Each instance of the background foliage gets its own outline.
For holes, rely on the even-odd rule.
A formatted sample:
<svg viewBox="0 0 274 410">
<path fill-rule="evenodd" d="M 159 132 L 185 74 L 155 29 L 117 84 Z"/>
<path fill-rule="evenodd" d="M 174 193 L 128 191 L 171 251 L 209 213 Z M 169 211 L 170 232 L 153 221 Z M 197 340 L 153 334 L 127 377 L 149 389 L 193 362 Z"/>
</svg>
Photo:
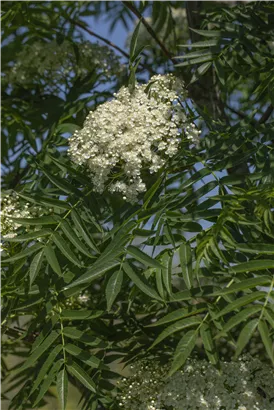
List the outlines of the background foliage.
<svg viewBox="0 0 274 410">
<path fill-rule="evenodd" d="M 2 179 L 3 195 L 17 191 L 22 205 L 41 206 L 43 217 L 18 219 L 21 226 L 16 237 L 3 239 L 2 278 L 2 333 L 2 374 L 10 385 L 3 393 L 4 400 L 11 398 L 10 409 L 42 408 L 50 393 L 49 388 L 56 384 L 61 408 L 66 409 L 68 381 L 79 389 L 82 397 L 78 409 L 117 409 L 115 380 L 122 374 L 122 367 L 139 358 L 148 357 L 171 363 L 170 372 L 176 372 L 193 351 L 217 366 L 221 357 L 237 357 L 246 349 L 274 365 L 274 316 L 273 300 L 274 246 L 274 156 L 273 133 L 274 59 L 274 7 L 272 2 L 229 2 L 7 2 L 2 3 Z M 200 143 L 194 147 L 185 144 L 156 176 L 145 177 L 149 189 L 135 206 L 125 203 L 119 195 L 96 194 L 85 170 L 74 165 L 67 156 L 68 136 L 81 127 L 88 112 L 109 98 L 123 85 L 146 81 L 153 73 L 174 72 L 186 82 L 189 95 L 187 102 L 189 114 L 202 130 Z M 129 52 L 111 47 L 107 39 L 99 39 L 100 47 L 95 44 L 97 34 L 91 31 L 89 21 L 97 16 L 107 17 L 111 29 L 122 23 L 128 31 Z M 11 368 L 7 359 L 10 355 L 17 356 L 23 361 Z M 132 36 L 130 27 L 142 19 Z"/>
</svg>

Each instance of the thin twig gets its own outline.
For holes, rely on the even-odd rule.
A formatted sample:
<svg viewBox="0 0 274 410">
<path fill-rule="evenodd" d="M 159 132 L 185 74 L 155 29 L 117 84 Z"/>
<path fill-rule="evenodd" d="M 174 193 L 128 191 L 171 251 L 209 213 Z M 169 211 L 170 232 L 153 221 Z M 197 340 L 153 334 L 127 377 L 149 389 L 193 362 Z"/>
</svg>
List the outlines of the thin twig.
<svg viewBox="0 0 274 410">
<path fill-rule="evenodd" d="M 145 27 L 152 37 L 157 43 L 159 45 L 163 52 L 170 61 L 175 64 L 176 62 L 172 55 L 167 49 L 160 39 L 157 36 L 155 32 L 148 22 L 147 21 L 142 15 L 131 2 L 123 1 L 122 2 L 128 9 L 134 13 L 136 17 L 140 19 L 142 23 Z"/>
</svg>

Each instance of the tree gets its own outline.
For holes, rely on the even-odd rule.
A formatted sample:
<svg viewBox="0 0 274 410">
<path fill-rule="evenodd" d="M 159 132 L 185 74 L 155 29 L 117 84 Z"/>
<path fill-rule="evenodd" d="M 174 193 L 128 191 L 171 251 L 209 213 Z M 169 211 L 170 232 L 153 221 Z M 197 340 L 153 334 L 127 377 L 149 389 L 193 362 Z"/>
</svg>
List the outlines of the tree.
<svg viewBox="0 0 274 410">
<path fill-rule="evenodd" d="M 108 2 L 62 2 L 3 2 L 2 149 L 2 288 L 3 376 L 9 383 L 4 399 L 12 392 L 11 409 L 39 408 L 44 405 L 51 386 L 56 386 L 61 408 L 66 409 L 68 381 L 78 387 L 82 396 L 78 409 L 108 409 L 127 408 L 116 381 L 131 364 L 159 362 L 170 376 L 176 377 L 190 357 L 204 359 L 217 369 L 228 369 L 221 359 L 235 360 L 244 352 L 259 356 L 262 368 L 270 374 L 274 361 L 274 313 L 273 302 L 274 244 L 273 183 L 274 7 L 271 2 Z M 91 16 L 108 17 L 111 29 L 123 23 L 129 33 L 128 52 L 90 30 Z M 265 386 L 254 381 L 256 400 L 270 410 L 273 401 Z M 6 358 L 17 355 L 23 361 L 11 368 Z M 239 400 L 233 408 L 244 408 Z"/>
</svg>

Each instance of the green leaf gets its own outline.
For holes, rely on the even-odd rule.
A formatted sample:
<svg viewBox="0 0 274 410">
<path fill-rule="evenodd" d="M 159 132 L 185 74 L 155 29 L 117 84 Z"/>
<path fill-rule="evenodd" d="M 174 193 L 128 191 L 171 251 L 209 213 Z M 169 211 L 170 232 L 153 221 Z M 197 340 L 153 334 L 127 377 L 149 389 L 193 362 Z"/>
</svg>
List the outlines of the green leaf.
<svg viewBox="0 0 274 410">
<path fill-rule="evenodd" d="M 243 280 L 241 282 L 237 283 L 213 293 L 209 296 L 221 296 L 232 293 L 240 291 L 246 289 L 252 289 L 253 287 L 260 286 L 271 283 L 271 277 L 269 276 L 259 276 L 259 277 Z"/>
<path fill-rule="evenodd" d="M 157 338 L 153 343 L 149 349 L 153 348 L 155 346 L 160 343 L 160 342 L 174 333 L 180 331 L 189 327 L 199 325 L 202 321 L 200 317 L 189 317 L 191 318 L 187 318 L 180 320 L 173 324 L 167 327 Z"/>
<path fill-rule="evenodd" d="M 235 300 L 231 303 L 230 303 L 215 316 L 214 319 L 216 319 L 230 312 L 248 304 L 266 297 L 266 292 L 261 291 L 257 291 L 250 294 L 241 297 Z"/>
<path fill-rule="evenodd" d="M 86 284 L 91 282 L 97 279 L 102 276 L 108 271 L 117 266 L 120 265 L 120 262 L 115 260 L 106 260 L 104 261 L 100 256 L 88 271 L 77 279 L 77 280 L 65 287 L 64 290 L 70 289 L 72 287 L 78 286 L 78 285 L 86 283 Z"/>
<path fill-rule="evenodd" d="M 82 266 L 80 262 L 75 255 L 71 250 L 64 239 L 56 232 L 53 235 L 53 240 L 56 245 L 60 250 L 65 257 L 74 264 L 78 266 L 82 267 Z"/>
<path fill-rule="evenodd" d="M 188 66 L 201 63 L 210 62 L 210 65 L 214 56 L 211 54 L 206 54 L 200 57 L 191 59 L 182 63 L 175 64 L 176 67 L 181 67 Z"/>
<path fill-rule="evenodd" d="M 274 330 L 274 314 L 271 310 L 266 307 L 263 312 L 266 319 L 269 323 Z"/>
<path fill-rule="evenodd" d="M 34 365 L 34 364 L 39 358 L 55 341 L 59 335 L 59 331 L 52 331 L 50 334 L 39 347 L 36 348 L 23 364 L 22 366 L 15 370 L 15 374 L 21 373 L 24 370 Z"/>
<path fill-rule="evenodd" d="M 43 172 L 52 183 L 54 185 L 58 188 L 64 193 L 76 195 L 77 198 L 81 197 L 82 195 L 81 191 L 74 187 L 71 183 L 67 182 L 64 178 L 60 178 L 59 176 L 53 175 L 44 168 L 41 168 Z"/>
<path fill-rule="evenodd" d="M 144 293 L 153 299 L 159 300 L 162 301 L 161 297 L 160 297 L 156 291 L 143 281 L 138 276 L 127 262 L 124 262 L 123 267 L 123 268 L 125 272 L 136 286 Z"/>
<path fill-rule="evenodd" d="M 33 402 L 33 407 L 35 407 L 40 401 L 44 396 L 50 387 L 53 382 L 56 378 L 56 374 L 59 370 L 63 363 L 63 360 L 59 360 L 54 364 L 43 383 L 41 387 L 38 395 L 34 403 Z"/>
<path fill-rule="evenodd" d="M 262 340 L 269 357 L 271 359 L 273 366 L 274 364 L 274 359 L 273 342 L 270 337 L 269 331 L 267 325 L 264 320 L 260 320 L 258 325 L 258 329 Z"/>
<path fill-rule="evenodd" d="M 92 355 L 91 355 L 77 346 L 69 343 L 65 345 L 65 350 L 70 354 L 74 356 L 78 359 L 82 361 L 86 364 L 93 368 L 98 368 L 100 365 L 101 361 L 96 357 Z"/>
<path fill-rule="evenodd" d="M 272 260 L 254 260 L 246 262 L 241 263 L 230 268 L 229 271 L 233 273 L 250 272 L 254 271 L 267 269 L 274 268 L 274 259 Z"/>
<path fill-rule="evenodd" d="M 146 266 L 157 268 L 163 268 L 163 265 L 158 261 L 154 259 L 139 249 L 131 245 L 130 244 L 127 248 L 127 252 L 131 255 L 137 260 L 141 262 Z"/>
<path fill-rule="evenodd" d="M 28 195 L 24 192 L 19 193 L 18 191 L 18 195 L 23 198 L 30 202 L 37 204 L 48 205 L 51 207 L 54 207 L 65 210 L 69 210 L 72 208 L 64 201 L 58 200 L 60 199 L 49 198 L 31 193 L 31 195 Z"/>
<path fill-rule="evenodd" d="M 197 339 L 197 330 L 190 330 L 184 335 L 178 344 L 176 349 L 171 367 L 171 369 L 168 375 L 169 377 L 171 376 L 184 365 L 185 362 L 190 355 L 195 346 Z"/>
<path fill-rule="evenodd" d="M 213 40 L 208 40 L 200 42 L 192 43 L 191 44 L 179 45 L 179 47 L 189 47 L 200 48 L 213 47 L 218 45 L 219 43 L 220 45 L 220 40 L 218 39 L 211 39 Z"/>
<path fill-rule="evenodd" d="M 192 257 L 192 255 L 191 246 L 187 243 L 182 243 L 179 248 L 179 253 L 180 263 L 182 271 L 182 274 L 186 285 L 188 289 L 191 289 L 193 281 Z"/>
<path fill-rule="evenodd" d="M 235 358 L 239 357 L 239 356 L 249 341 L 258 325 L 258 319 L 253 319 L 245 325 L 241 332 L 237 341 L 236 347 Z"/>
<path fill-rule="evenodd" d="M 190 306 L 187 308 L 181 308 L 171 312 L 160 319 L 156 322 L 150 325 L 146 326 L 147 327 L 153 327 L 163 325 L 171 322 L 176 321 L 185 317 L 196 315 L 198 313 L 202 312 L 206 310 L 206 307 L 199 308 L 197 309 L 198 304 L 197 306 Z"/>
<path fill-rule="evenodd" d="M 71 310 L 63 309 L 61 315 L 62 320 L 89 320 L 97 318 L 103 315 L 104 311 L 81 310 Z"/>
<path fill-rule="evenodd" d="M 34 245 L 25 249 L 25 250 L 9 258 L 2 260 L 3 263 L 10 262 L 14 262 L 18 260 L 26 257 L 41 249 L 44 245 L 40 243 L 38 245 L 38 243 Z"/>
<path fill-rule="evenodd" d="M 82 243 L 77 236 L 73 230 L 70 226 L 67 221 L 63 220 L 60 226 L 62 230 L 71 243 L 81 252 L 85 255 L 89 257 L 89 258 L 93 258 L 94 257 Z"/>
<path fill-rule="evenodd" d="M 97 346 L 101 341 L 102 340 L 92 335 L 87 333 L 88 332 L 81 331 L 75 328 L 71 327 L 64 327 L 63 332 L 64 335 L 69 338 L 73 340 L 76 340 L 83 343 L 87 345 L 93 346 Z"/>
<path fill-rule="evenodd" d="M 202 35 L 200 36 L 211 37 L 217 38 L 215 37 L 221 37 L 222 33 L 221 31 L 215 30 L 200 30 L 189 27 L 190 30 L 196 33 Z"/>
<path fill-rule="evenodd" d="M 135 52 L 136 50 L 138 37 L 141 24 L 141 18 L 135 28 L 131 38 L 130 45 L 130 62 L 131 64 L 135 62 L 134 61 L 133 57 L 135 56 L 136 59 Z"/>
<path fill-rule="evenodd" d="M 32 348 L 31 352 L 33 352 L 37 347 L 41 345 L 41 344 L 54 327 L 59 320 L 59 315 L 57 314 L 55 314 L 49 318 L 43 326 L 43 327 L 39 334 L 36 338 L 32 346 Z"/>
<path fill-rule="evenodd" d="M 42 251 L 35 255 L 30 265 L 29 275 L 30 281 L 30 287 L 31 287 L 34 281 L 40 270 L 44 254 L 44 253 L 43 249 Z"/>
<path fill-rule="evenodd" d="M 220 82 L 224 87 L 226 83 L 226 78 L 224 70 L 222 65 L 220 61 L 221 60 L 216 59 L 214 62 L 215 71 L 216 71 L 218 78 Z"/>
<path fill-rule="evenodd" d="M 111 307 L 120 291 L 122 286 L 123 280 L 123 272 L 124 271 L 121 270 L 114 272 L 111 277 L 110 277 L 106 286 L 106 290 L 107 310 L 110 311 Z"/>
<path fill-rule="evenodd" d="M 35 391 L 42 381 L 47 373 L 52 364 L 55 360 L 58 355 L 62 349 L 64 347 L 60 344 L 56 346 L 55 347 L 50 353 L 46 360 L 43 364 L 35 380 L 31 390 L 30 395 Z"/>
<path fill-rule="evenodd" d="M 56 224 L 57 223 L 55 219 L 53 217 L 49 216 L 42 216 L 38 218 L 11 218 L 14 222 L 23 225 L 35 225 L 33 226 L 37 225 L 39 226 Z"/>
<path fill-rule="evenodd" d="M 162 268 L 162 279 L 168 294 L 170 295 L 172 292 L 172 256 L 171 256 L 167 253 L 163 255 L 162 262 L 164 268 Z"/>
<path fill-rule="evenodd" d="M 75 131 L 80 129 L 80 126 L 76 124 L 70 123 L 63 123 L 61 124 L 60 124 L 56 127 L 55 132 L 58 133 L 62 134 L 65 133 L 74 134 Z"/>
<path fill-rule="evenodd" d="M 144 197 L 144 201 L 143 208 L 146 209 L 150 202 L 153 196 L 154 196 L 158 189 L 161 185 L 163 180 L 163 176 L 160 176 L 156 181 L 145 194 Z"/>
<path fill-rule="evenodd" d="M 134 221 L 130 221 L 130 222 L 124 225 L 104 251 L 90 268 L 81 276 L 75 281 L 64 288 L 64 290 L 68 289 L 72 287 L 77 286 L 83 283 L 89 283 L 94 280 L 104 275 L 104 273 L 113 268 L 121 264 L 114 259 L 119 256 L 124 250 L 124 245 L 128 238 L 128 233 L 135 225 Z"/>
<path fill-rule="evenodd" d="M 56 383 L 58 396 L 62 410 L 64 410 L 66 409 L 66 405 L 68 392 L 68 377 L 65 368 L 64 368 L 58 373 L 57 377 L 57 381 Z"/>
<path fill-rule="evenodd" d="M 209 360 L 213 365 L 217 364 L 219 360 L 215 345 L 213 341 L 212 334 L 209 324 L 204 322 L 201 326 L 200 329 L 200 333 L 207 356 Z"/>
<path fill-rule="evenodd" d="M 212 63 L 211 61 L 207 62 L 206 62 L 197 68 L 197 69 L 194 73 L 191 79 L 190 84 L 192 84 L 207 72 L 210 67 L 211 67 Z"/>
<path fill-rule="evenodd" d="M 90 238 L 85 229 L 83 225 L 80 217 L 76 211 L 72 209 L 71 216 L 76 227 L 78 231 L 82 237 L 85 241 L 88 246 L 96 252 L 98 253 L 99 251 L 98 249 L 91 238 Z"/>
<path fill-rule="evenodd" d="M 56 274 L 57 272 L 57 275 L 62 276 L 62 272 L 57 258 L 54 250 L 52 246 L 51 245 L 47 245 L 44 249 L 45 255 L 48 262 L 51 267 Z"/>
<path fill-rule="evenodd" d="M 174 58 L 179 60 L 182 59 L 189 59 L 196 58 L 204 56 L 211 56 L 212 59 L 213 55 L 211 51 L 207 49 L 205 50 L 200 50 L 192 52 L 187 52 L 186 54 L 174 57 Z"/>
<path fill-rule="evenodd" d="M 162 278 L 162 270 L 160 269 L 155 269 L 155 274 L 156 284 L 157 290 L 160 296 L 163 300 L 165 299 L 165 295 L 164 290 Z"/>
<path fill-rule="evenodd" d="M 10 242 L 24 242 L 46 236 L 51 234 L 53 232 L 50 230 L 45 230 L 47 229 L 43 230 L 42 230 L 31 232 L 27 234 L 17 236 L 13 238 L 4 238 L 5 241 Z"/>
<path fill-rule="evenodd" d="M 90 390 L 95 393 L 96 392 L 94 383 L 93 382 L 89 375 L 77 364 L 74 362 L 72 362 L 72 364 L 67 365 L 67 368 L 70 374 L 78 379 L 84 386 Z"/>
<path fill-rule="evenodd" d="M 241 311 L 230 319 L 229 320 L 224 326 L 222 330 L 222 331 L 217 334 L 216 338 L 222 337 L 233 328 L 244 321 L 251 316 L 262 310 L 262 305 L 257 305 L 259 306 L 252 306 Z"/>
<path fill-rule="evenodd" d="M 255 255 L 262 254 L 274 254 L 274 245 L 261 243 L 235 243 L 234 247 L 238 250 L 239 250 L 243 252 L 257 254 Z"/>
<path fill-rule="evenodd" d="M 211 170 L 210 170 L 207 168 L 202 168 L 202 169 L 198 171 L 193 175 L 189 178 L 187 178 L 185 182 L 184 181 L 181 187 L 183 189 L 185 189 L 191 186 L 195 183 L 199 181 L 206 176 L 210 174 L 211 174 Z"/>
</svg>

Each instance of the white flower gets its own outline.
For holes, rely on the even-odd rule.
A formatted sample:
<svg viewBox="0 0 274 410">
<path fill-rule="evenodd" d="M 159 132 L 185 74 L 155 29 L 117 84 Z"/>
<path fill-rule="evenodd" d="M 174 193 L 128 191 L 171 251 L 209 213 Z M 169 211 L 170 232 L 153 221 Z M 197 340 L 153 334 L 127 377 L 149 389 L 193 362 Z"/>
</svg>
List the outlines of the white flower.
<svg viewBox="0 0 274 410">
<path fill-rule="evenodd" d="M 79 43 L 74 47 L 71 42 L 65 41 L 58 45 L 56 41 L 47 42 L 37 41 L 30 45 L 25 45 L 16 57 L 16 62 L 8 74 L 9 82 L 16 83 L 24 85 L 33 84 L 33 82 L 38 83 L 40 87 L 44 87 L 47 92 L 53 90 L 60 93 L 60 84 L 66 84 L 70 81 L 74 81 L 76 77 L 85 78 L 95 67 L 98 74 L 102 74 L 101 81 L 109 81 L 113 75 L 119 76 L 124 69 L 121 65 L 117 56 L 108 47 L 86 41 Z M 45 84 L 41 84 L 41 76 L 45 76 L 47 80 Z"/>
<path fill-rule="evenodd" d="M 76 131 L 69 141 L 70 146 L 69 152 L 73 161 L 78 164 L 87 166 L 90 171 L 95 191 L 102 193 L 107 185 L 110 192 L 118 192 L 122 194 L 123 198 L 132 203 L 137 201 L 139 194 L 146 191 L 146 186 L 142 179 L 142 173 L 145 167 L 151 174 L 157 172 L 165 163 L 168 158 L 174 156 L 177 152 L 181 141 L 182 129 L 187 138 L 196 141 L 199 133 L 196 129 L 194 124 L 188 124 L 179 101 L 186 98 L 185 91 L 182 83 L 171 74 L 153 76 L 147 85 L 136 85 L 134 92 L 130 93 L 129 89 L 124 87 L 116 94 L 114 99 L 99 106 L 95 111 L 91 112 L 86 119 L 82 130 Z M 108 182 L 110 178 L 116 179 L 112 182 Z"/>
<path fill-rule="evenodd" d="M 189 359 L 183 370 L 176 372 L 167 380 L 168 366 L 152 361 L 148 363 L 143 361 L 137 363 L 131 368 L 132 376 L 119 382 L 120 393 L 118 397 L 124 410 L 146 410 L 153 409 L 160 410 L 168 408 L 174 410 L 222 410 L 273 410 L 273 404 L 270 400 L 274 395 L 273 391 L 274 381 L 274 371 L 272 367 L 248 355 L 235 362 L 222 362 L 220 371 L 204 360 Z M 259 394 L 259 390 L 263 390 L 264 394 Z M 150 380 L 149 385 L 145 380 Z"/>
<path fill-rule="evenodd" d="M 33 205 L 29 203 L 21 203 L 18 195 L 14 191 L 12 194 L 1 197 L 1 212 L 0 210 L 1 218 L 1 230 L 3 238 L 6 239 L 15 237 L 17 235 L 17 231 L 22 225 L 14 220 L 14 218 L 33 218 L 42 216 L 48 213 L 46 210 L 39 206 Z"/>
</svg>

